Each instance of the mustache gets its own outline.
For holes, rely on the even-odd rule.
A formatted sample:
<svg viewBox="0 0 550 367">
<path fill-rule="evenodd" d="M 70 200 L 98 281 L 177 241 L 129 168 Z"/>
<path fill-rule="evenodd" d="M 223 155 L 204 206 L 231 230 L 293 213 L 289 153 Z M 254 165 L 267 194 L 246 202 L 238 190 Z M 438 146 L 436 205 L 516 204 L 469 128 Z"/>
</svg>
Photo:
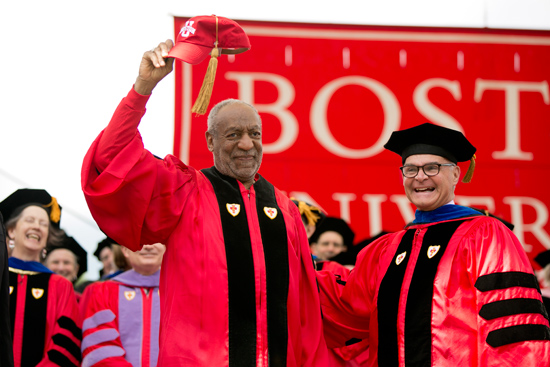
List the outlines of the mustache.
<svg viewBox="0 0 550 367">
<path fill-rule="evenodd" d="M 255 157 L 257 156 L 257 152 L 256 151 L 252 152 L 248 151 L 247 152 L 243 152 L 237 153 L 233 155 L 233 158 L 240 158 Z"/>
</svg>

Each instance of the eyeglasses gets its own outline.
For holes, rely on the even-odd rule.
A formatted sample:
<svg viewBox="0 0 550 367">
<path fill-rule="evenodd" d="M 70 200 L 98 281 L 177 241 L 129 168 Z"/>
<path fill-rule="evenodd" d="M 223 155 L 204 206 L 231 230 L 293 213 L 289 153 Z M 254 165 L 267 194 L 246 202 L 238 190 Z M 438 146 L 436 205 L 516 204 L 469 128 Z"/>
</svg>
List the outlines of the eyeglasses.
<svg viewBox="0 0 550 367">
<path fill-rule="evenodd" d="M 422 166 L 408 165 L 400 167 L 400 169 L 404 177 L 409 178 L 415 178 L 418 174 L 421 167 L 425 175 L 429 177 L 436 176 L 440 171 L 440 166 L 456 166 L 455 164 L 449 163 L 440 164 L 438 163 L 430 163 Z"/>
</svg>

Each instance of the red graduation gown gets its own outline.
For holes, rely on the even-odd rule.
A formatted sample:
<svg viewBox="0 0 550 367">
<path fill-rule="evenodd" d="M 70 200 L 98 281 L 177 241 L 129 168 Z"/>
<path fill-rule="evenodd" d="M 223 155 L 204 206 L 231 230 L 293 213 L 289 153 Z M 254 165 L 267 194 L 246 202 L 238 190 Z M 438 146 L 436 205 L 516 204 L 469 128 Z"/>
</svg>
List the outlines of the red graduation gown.
<svg viewBox="0 0 550 367">
<path fill-rule="evenodd" d="M 159 290 L 158 286 L 160 270 L 149 276 L 141 275 L 133 270 L 129 270 L 109 280 L 92 284 L 85 289 L 80 305 L 80 314 L 82 318 L 82 331 L 83 335 L 82 348 L 82 367 L 152 367 L 157 366 L 158 354 L 158 338 L 160 313 Z"/>
<path fill-rule="evenodd" d="M 357 367 L 366 365 L 366 361 L 368 357 L 368 340 L 365 339 L 344 347 L 336 348 L 330 348 L 329 351 L 330 365 L 333 367 Z M 337 262 L 328 260 L 329 261 L 317 261 L 317 271 L 327 271 L 335 275 L 341 285 L 346 282 L 350 274 L 350 270 Z"/>
<path fill-rule="evenodd" d="M 10 304 L 12 324 L 14 360 L 14 367 L 37 366 L 41 367 L 66 366 L 79 366 L 81 359 L 80 349 L 81 331 L 78 325 L 78 307 L 72 283 L 59 275 L 55 274 L 26 271 L 10 267 Z"/>
<path fill-rule="evenodd" d="M 161 314 L 159 366 L 227 366 L 231 358 L 246 360 L 247 365 L 266 366 L 269 358 L 270 366 L 302 366 L 321 367 L 327 365 L 327 351 L 323 337 L 318 290 L 306 235 L 297 207 L 283 194 L 258 175 L 258 181 L 247 191 L 240 182 L 220 175 L 214 169 L 207 172 L 198 171 L 170 155 L 161 161 L 144 148 L 137 126 L 144 113 L 147 97 L 138 95 L 133 88 L 117 109 L 109 125 L 94 142 L 84 160 L 82 175 L 82 187 L 91 212 L 101 229 L 120 244 L 137 251 L 142 243 L 166 243 L 160 280 Z M 272 223 L 285 230 L 270 230 Z"/>
<path fill-rule="evenodd" d="M 369 339 L 370 349 L 369 366 L 406 366 L 427 365 L 437 367 L 472 366 L 518 366 L 547 367 L 550 361 L 550 345 L 547 315 L 542 306 L 538 284 L 528 259 L 519 241 L 501 222 L 489 217 L 480 216 L 471 218 L 411 226 L 406 230 L 384 236 L 363 250 L 345 286 L 338 285 L 329 272 L 319 272 L 326 335 L 329 346 L 338 345 L 351 338 Z"/>
</svg>

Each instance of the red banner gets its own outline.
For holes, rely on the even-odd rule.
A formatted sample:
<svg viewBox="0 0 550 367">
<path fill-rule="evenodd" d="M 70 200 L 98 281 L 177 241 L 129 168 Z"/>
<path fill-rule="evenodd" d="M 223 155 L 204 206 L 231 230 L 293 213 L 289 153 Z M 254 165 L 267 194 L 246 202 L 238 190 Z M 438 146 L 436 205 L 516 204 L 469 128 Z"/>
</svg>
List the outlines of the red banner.
<svg viewBox="0 0 550 367">
<path fill-rule="evenodd" d="M 545 186 L 550 178 L 548 147 L 550 143 L 550 32 L 425 28 L 379 27 L 238 21 L 250 38 L 252 49 L 236 56 L 222 56 L 219 62 L 211 105 L 227 98 L 238 98 L 256 106 L 263 120 L 264 157 L 260 173 L 276 186 L 288 194 L 318 205 L 330 215 L 345 218 L 356 233 L 356 242 L 384 231 L 397 231 L 414 218 L 414 208 L 405 197 L 399 168 L 400 157 L 382 148 L 392 131 L 410 127 L 427 121 L 462 131 L 477 148 L 477 166 L 471 183 L 457 185 L 455 203 L 486 209 L 491 213 L 513 223 L 515 232 L 531 258 L 550 246 L 550 192 Z M 176 62 L 176 110 L 174 154 L 196 168 L 210 167 L 214 161 L 205 144 L 206 116 L 196 117 L 189 112 L 201 86 L 208 62 L 195 66 Z M 175 18 L 176 35 L 188 18 Z"/>
</svg>

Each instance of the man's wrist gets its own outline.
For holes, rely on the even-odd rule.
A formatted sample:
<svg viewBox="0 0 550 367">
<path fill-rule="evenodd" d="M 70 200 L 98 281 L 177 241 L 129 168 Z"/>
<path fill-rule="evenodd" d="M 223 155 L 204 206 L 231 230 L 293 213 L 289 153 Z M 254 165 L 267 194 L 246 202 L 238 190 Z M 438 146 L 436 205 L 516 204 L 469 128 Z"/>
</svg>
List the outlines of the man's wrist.
<svg viewBox="0 0 550 367">
<path fill-rule="evenodd" d="M 157 83 L 148 81 L 142 79 L 138 76 L 134 85 L 134 89 L 138 94 L 145 95 L 150 95 L 155 87 Z"/>
</svg>

